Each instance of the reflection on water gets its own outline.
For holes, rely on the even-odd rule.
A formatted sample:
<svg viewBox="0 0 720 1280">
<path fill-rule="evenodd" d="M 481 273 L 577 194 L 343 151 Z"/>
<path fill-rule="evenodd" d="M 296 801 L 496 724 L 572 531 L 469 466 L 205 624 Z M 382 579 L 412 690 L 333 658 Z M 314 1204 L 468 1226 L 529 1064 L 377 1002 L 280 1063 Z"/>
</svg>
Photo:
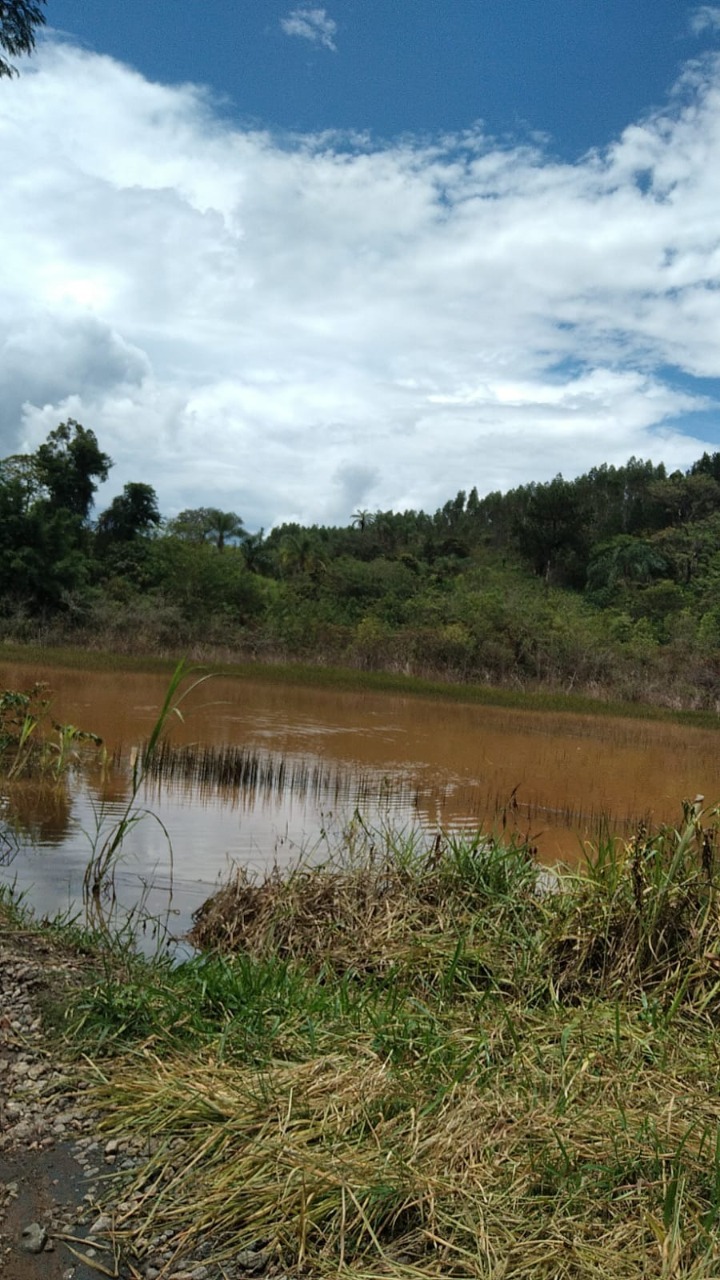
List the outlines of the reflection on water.
<svg viewBox="0 0 720 1280">
<path fill-rule="evenodd" d="M 641 818 L 654 822 L 677 820 L 682 798 L 702 792 L 710 803 L 720 798 L 716 733 L 673 725 L 501 709 L 376 694 L 281 686 L 219 677 L 200 686 L 183 705 L 184 720 L 171 720 L 169 742 L 149 772 L 139 799 L 149 816 L 129 831 L 117 877 L 119 889 L 131 901 L 139 883 L 148 886 L 148 903 L 161 911 L 171 877 L 179 928 L 235 861 L 258 868 L 295 858 L 301 852 L 320 857 L 356 808 L 371 823 L 475 830 L 499 827 L 530 837 L 545 861 L 577 858 L 583 843 L 603 830 L 628 834 Z M 107 748 L 108 767 L 87 770 L 55 788 L 16 784 L 6 798 L 22 843 L 9 872 L 43 913 L 76 903 L 88 857 L 122 816 L 130 791 L 133 760 L 151 731 L 168 684 L 164 676 L 130 673 L 85 672 L 0 665 L 0 683 L 7 688 L 22 688 L 41 678 L 54 690 L 53 717 L 101 733 Z"/>
<path fill-rule="evenodd" d="M 17 779 L 8 784 L 4 797 L 4 817 L 19 841 L 23 838 L 31 844 L 49 847 L 62 845 L 67 837 L 71 821 L 72 803 L 69 788 L 65 779 L 55 783 L 41 783 L 26 779 Z"/>
</svg>

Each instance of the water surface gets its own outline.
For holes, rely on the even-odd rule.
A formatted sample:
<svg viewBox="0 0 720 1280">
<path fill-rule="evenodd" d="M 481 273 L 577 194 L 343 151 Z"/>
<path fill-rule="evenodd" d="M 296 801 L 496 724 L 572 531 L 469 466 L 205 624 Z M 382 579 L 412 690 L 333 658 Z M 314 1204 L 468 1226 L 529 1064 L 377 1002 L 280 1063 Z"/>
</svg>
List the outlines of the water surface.
<svg viewBox="0 0 720 1280">
<path fill-rule="evenodd" d="M 171 882 L 176 928 L 186 928 L 192 911 L 236 862 L 260 869 L 299 856 L 323 857 L 357 810 L 368 825 L 476 830 L 498 828 L 529 837 L 544 862 L 578 859 L 584 843 L 605 829 L 627 835 L 641 821 L 677 821 L 682 799 L 702 792 L 710 803 L 720 798 L 717 758 L 718 737 L 713 731 L 670 724 L 459 704 L 455 701 L 283 685 L 243 679 L 213 678 L 192 690 L 167 725 L 170 742 L 208 760 L 208 749 L 241 752 L 249 764 L 236 783 L 221 785 L 188 764 L 168 775 L 148 779 L 139 798 L 148 815 L 131 828 L 118 871 L 118 892 L 131 902 L 140 888 L 152 910 L 162 911 Z M 1 687 L 23 689 L 40 679 L 53 689 L 53 719 L 97 732 L 104 740 L 109 763 L 78 774 L 64 787 L 15 786 L 6 799 L 19 825 L 20 847 L 0 875 L 15 879 L 41 913 L 77 905 L 89 852 L 102 844 L 128 799 L 132 759 L 152 730 L 167 687 L 168 676 L 133 672 L 114 673 L 0 663 Z"/>
</svg>

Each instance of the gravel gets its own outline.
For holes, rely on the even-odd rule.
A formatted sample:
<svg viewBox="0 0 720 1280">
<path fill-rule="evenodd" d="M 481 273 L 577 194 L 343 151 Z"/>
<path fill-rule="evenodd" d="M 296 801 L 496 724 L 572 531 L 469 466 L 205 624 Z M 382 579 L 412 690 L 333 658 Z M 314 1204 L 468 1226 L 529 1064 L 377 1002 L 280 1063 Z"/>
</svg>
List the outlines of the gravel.
<svg viewBox="0 0 720 1280">
<path fill-rule="evenodd" d="M 0 1276 L 9 1280 L 97 1280 L 97 1275 L 110 1275 L 122 1280 L 241 1280 L 253 1274 L 284 1280 L 274 1263 L 260 1252 L 243 1251 L 231 1263 L 211 1264 L 201 1256 L 173 1262 L 161 1239 L 150 1241 L 142 1259 L 117 1257 L 112 1240 L 113 1215 L 120 1208 L 107 1177 L 116 1170 L 129 1174 L 141 1163 L 143 1153 L 133 1141 L 103 1136 L 99 1131 L 99 1116 L 84 1103 L 85 1080 L 50 1049 L 43 1030 L 42 1001 L 47 992 L 70 994 L 87 975 L 87 961 L 65 950 L 40 933 L 3 930 L 0 916 Z"/>
</svg>

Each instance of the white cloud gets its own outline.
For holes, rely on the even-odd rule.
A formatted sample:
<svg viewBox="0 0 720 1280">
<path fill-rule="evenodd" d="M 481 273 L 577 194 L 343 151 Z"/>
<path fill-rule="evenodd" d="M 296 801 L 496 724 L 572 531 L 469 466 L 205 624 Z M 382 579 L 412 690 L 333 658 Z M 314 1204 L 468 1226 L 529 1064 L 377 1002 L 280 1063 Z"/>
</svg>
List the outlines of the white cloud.
<svg viewBox="0 0 720 1280">
<path fill-rule="evenodd" d="M 302 38 L 321 45 L 334 52 L 338 51 L 334 39 L 337 32 L 337 23 L 328 16 L 325 8 L 315 8 L 303 7 L 291 11 L 288 16 L 282 19 L 280 24 L 285 34 Z"/>
<path fill-rule="evenodd" d="M 690 20 L 691 29 L 693 33 L 698 35 L 708 30 L 720 30 L 720 6 L 710 5 L 702 5 L 695 9 L 691 15 Z"/>
<path fill-rule="evenodd" d="M 702 61 L 665 112 L 632 125 L 608 151 L 568 165 L 547 158 L 542 149 L 497 147 L 477 134 L 383 146 L 328 135 L 290 139 L 232 126 L 197 88 L 158 86 L 110 59 L 47 42 L 23 77 L 4 86 L 0 97 L 3 197 L 0 207 L 0 454 L 35 445 L 67 415 L 93 428 L 116 464 L 104 498 L 135 478 L 154 484 L 166 514 L 191 505 L 226 506 L 241 513 L 250 529 L 285 519 L 347 522 L 357 506 L 435 509 L 462 488 L 496 489 L 638 455 L 687 466 L 709 443 L 679 430 L 711 402 L 693 389 L 693 377 L 720 379 L 720 61 Z"/>
</svg>

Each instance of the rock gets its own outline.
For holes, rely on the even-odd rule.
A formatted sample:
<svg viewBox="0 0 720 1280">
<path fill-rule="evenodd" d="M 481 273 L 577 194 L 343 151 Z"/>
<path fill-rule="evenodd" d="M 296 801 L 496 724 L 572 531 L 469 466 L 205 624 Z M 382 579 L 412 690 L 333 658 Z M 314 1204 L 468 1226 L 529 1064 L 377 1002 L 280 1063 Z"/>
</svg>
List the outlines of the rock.
<svg viewBox="0 0 720 1280">
<path fill-rule="evenodd" d="M 239 1251 L 235 1259 L 237 1266 L 249 1274 L 258 1274 L 266 1268 L 269 1260 L 266 1252 L 248 1249 Z"/>
<path fill-rule="evenodd" d="M 12 1131 L 13 1140 L 17 1142 L 27 1142 L 33 1135 L 33 1127 L 27 1120 L 22 1120 L 15 1125 Z"/>
<path fill-rule="evenodd" d="M 37 1222 L 33 1222 L 27 1226 L 22 1230 L 20 1243 L 22 1249 L 31 1254 L 39 1254 L 44 1250 L 48 1240 L 48 1233 L 46 1228 Z"/>
<path fill-rule="evenodd" d="M 111 1226 L 111 1220 L 109 1216 L 105 1214 L 100 1214 L 96 1220 L 92 1224 L 89 1229 L 89 1234 L 92 1236 L 100 1235 L 108 1231 Z"/>
</svg>

